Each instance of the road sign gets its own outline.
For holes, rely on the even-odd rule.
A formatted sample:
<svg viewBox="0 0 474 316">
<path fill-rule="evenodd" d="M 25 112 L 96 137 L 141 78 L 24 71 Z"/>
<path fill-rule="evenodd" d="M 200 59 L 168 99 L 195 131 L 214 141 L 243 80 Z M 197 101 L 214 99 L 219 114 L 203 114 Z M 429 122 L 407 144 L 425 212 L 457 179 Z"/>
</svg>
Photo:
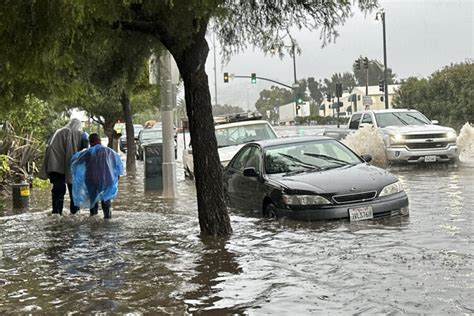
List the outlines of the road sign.
<svg viewBox="0 0 474 316">
<path fill-rule="evenodd" d="M 372 106 L 373 102 L 372 103 L 372 98 L 369 96 L 363 96 L 363 106 L 370 106 L 368 107 Z"/>
</svg>

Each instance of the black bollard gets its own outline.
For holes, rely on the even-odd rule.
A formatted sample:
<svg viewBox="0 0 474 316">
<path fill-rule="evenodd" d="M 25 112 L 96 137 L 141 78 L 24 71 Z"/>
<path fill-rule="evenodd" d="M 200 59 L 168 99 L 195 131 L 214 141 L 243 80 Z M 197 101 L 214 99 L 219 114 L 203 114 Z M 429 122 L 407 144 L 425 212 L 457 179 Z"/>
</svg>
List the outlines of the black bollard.
<svg viewBox="0 0 474 316">
<path fill-rule="evenodd" d="M 27 209 L 29 208 L 30 188 L 29 184 L 25 182 L 26 183 L 12 184 L 12 189 L 13 209 Z"/>
</svg>

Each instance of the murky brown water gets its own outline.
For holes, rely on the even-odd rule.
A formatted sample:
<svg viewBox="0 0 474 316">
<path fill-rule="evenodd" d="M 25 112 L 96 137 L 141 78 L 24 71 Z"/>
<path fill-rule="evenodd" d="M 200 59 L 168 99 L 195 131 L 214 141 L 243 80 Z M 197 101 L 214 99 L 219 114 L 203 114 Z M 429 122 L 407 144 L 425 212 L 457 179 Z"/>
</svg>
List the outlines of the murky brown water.
<svg viewBox="0 0 474 316">
<path fill-rule="evenodd" d="M 120 195 L 114 202 L 113 220 L 106 222 L 99 216 L 91 219 L 85 211 L 78 216 L 50 216 L 49 190 L 33 190 L 31 211 L 25 212 L 11 211 L 8 199 L 0 217 L 0 314 L 91 314 L 108 312 L 112 314 L 211 314 L 290 315 L 327 314 L 474 314 L 474 249 L 473 245 L 474 187 L 474 168 L 470 165 L 441 165 L 392 167 L 391 171 L 401 179 L 410 197 L 410 217 L 352 223 L 347 222 L 309 223 L 285 220 L 273 221 L 237 212 L 230 212 L 234 234 L 226 240 L 200 239 L 194 186 L 193 182 L 186 181 L 178 162 L 179 198 L 174 201 L 162 199 L 157 193 L 145 192 L 142 177 L 123 177 L 120 184 Z M 308 128 L 303 133 L 310 134 L 317 129 Z M 285 128 L 289 135 L 298 129 Z M 143 166 L 139 163 L 139 175 Z"/>
</svg>

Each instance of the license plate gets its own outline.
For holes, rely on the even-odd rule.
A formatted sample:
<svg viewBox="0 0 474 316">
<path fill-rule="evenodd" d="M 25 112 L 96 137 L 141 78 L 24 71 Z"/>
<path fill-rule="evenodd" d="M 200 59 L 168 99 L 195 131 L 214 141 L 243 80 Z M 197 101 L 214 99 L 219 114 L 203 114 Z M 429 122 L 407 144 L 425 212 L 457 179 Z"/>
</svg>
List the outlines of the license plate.
<svg viewBox="0 0 474 316">
<path fill-rule="evenodd" d="M 349 209 L 349 213 L 350 221 L 359 221 L 363 220 L 372 219 L 373 217 L 373 210 L 371 206 L 367 206 L 369 207 L 365 207 L 353 208 Z"/>
<path fill-rule="evenodd" d="M 436 156 L 425 156 L 425 162 L 436 162 Z"/>
</svg>

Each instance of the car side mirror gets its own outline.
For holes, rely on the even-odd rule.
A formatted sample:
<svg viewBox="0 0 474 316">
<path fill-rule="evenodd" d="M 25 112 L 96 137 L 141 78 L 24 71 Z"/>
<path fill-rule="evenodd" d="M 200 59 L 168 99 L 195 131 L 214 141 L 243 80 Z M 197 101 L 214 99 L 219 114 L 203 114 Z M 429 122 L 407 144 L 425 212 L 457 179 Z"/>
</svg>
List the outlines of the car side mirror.
<svg viewBox="0 0 474 316">
<path fill-rule="evenodd" d="M 248 167 L 243 170 L 243 175 L 246 177 L 258 177 L 258 174 L 254 167 Z"/>
<path fill-rule="evenodd" d="M 193 153 L 192 148 L 188 148 L 187 151 L 188 154 L 192 154 Z"/>
<path fill-rule="evenodd" d="M 373 157 L 369 154 L 362 154 L 361 157 L 364 161 L 368 163 L 369 162 L 373 160 Z"/>
<path fill-rule="evenodd" d="M 439 121 L 437 120 L 431 120 L 431 123 L 434 125 L 439 125 Z"/>
</svg>

